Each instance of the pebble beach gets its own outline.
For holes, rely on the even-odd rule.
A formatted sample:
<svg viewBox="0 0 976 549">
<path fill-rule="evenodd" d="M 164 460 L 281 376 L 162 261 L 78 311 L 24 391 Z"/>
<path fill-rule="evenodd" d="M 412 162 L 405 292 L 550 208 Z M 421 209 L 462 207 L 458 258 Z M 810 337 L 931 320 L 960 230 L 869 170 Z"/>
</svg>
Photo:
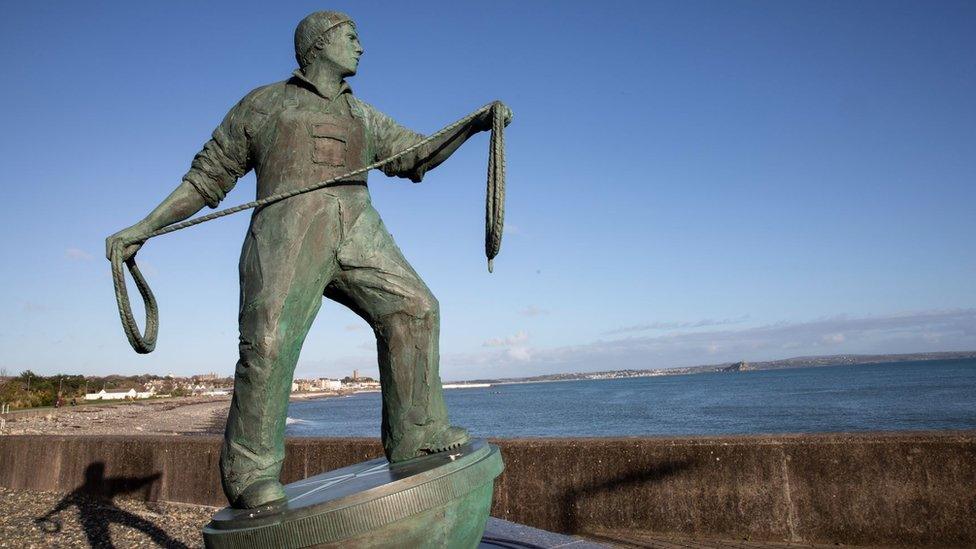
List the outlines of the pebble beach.
<svg viewBox="0 0 976 549">
<path fill-rule="evenodd" d="M 89 404 L 51 409 L 7 414 L 3 435 L 34 434 L 73 435 L 122 435 L 145 434 L 168 435 L 203 434 L 222 434 L 230 403 L 230 397 L 188 397 L 103 404 Z"/>
<path fill-rule="evenodd" d="M 111 500 L 97 498 L 82 494 L 39 491 L 11 490 L 0 486 L 0 499 L 4 502 L 5 512 L 0 513 L 0 548 L 99 547 L 120 547 L 145 548 L 154 547 L 177 548 L 202 547 L 203 543 L 201 529 L 218 509 L 213 507 L 184 504 L 142 501 L 123 498 Z"/>
</svg>

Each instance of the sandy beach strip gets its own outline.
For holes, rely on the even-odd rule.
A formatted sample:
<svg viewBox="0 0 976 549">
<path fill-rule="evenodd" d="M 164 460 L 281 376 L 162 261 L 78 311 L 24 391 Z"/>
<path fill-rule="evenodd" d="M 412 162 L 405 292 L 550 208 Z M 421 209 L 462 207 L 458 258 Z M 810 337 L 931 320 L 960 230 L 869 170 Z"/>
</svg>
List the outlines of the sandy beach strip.
<svg viewBox="0 0 976 549">
<path fill-rule="evenodd" d="M 1 435 L 34 434 L 77 435 L 159 434 L 166 435 L 207 434 L 223 434 L 230 403 L 230 396 L 204 397 L 198 396 L 140 400 L 121 402 L 97 403 L 29 411 L 30 413 L 13 412 L 2 416 L 6 419 Z M 334 397 L 335 393 L 299 393 L 291 395 L 291 401 Z"/>
<path fill-rule="evenodd" d="M 20 434 L 93 435 L 118 434 L 159 434 L 170 435 L 193 434 L 222 434 L 230 403 L 230 397 L 188 397 L 103 404 L 91 404 L 50 409 L 46 414 L 8 414 L 3 434 L 15 435 Z"/>
</svg>

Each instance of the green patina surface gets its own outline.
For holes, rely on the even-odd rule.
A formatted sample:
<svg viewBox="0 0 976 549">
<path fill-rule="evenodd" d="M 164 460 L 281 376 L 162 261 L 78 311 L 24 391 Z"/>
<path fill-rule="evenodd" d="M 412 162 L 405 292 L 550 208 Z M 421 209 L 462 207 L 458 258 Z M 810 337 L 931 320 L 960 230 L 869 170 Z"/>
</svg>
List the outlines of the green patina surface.
<svg viewBox="0 0 976 549">
<path fill-rule="evenodd" d="M 376 335 L 382 391 L 382 442 L 389 461 L 397 462 L 458 446 L 469 438 L 464 429 L 449 425 L 438 372 L 439 303 L 401 253 L 370 201 L 365 172 L 324 188 L 262 207 L 254 211 L 240 259 L 240 355 L 235 374 L 235 388 L 221 458 L 222 485 L 231 504 L 248 509 L 279 500 L 285 495 L 278 480 L 284 455 L 284 429 L 291 381 L 304 340 L 324 296 L 348 307 L 370 324 Z M 123 261 L 133 256 L 150 233 L 189 217 L 205 206 L 216 207 L 240 177 L 252 170 L 256 171 L 258 199 L 341 176 L 421 142 L 423 138 L 354 96 L 345 79 L 355 74 L 363 51 L 353 22 L 341 12 L 317 12 L 302 20 L 295 32 L 295 49 L 299 67 L 289 79 L 253 90 L 234 106 L 195 158 L 181 185 L 144 219 L 107 239 L 107 255 L 123 248 Z M 381 167 L 386 174 L 419 182 L 427 172 L 448 158 L 470 135 L 493 128 L 490 111 Z M 512 113 L 502 105 L 505 125 Z"/>
</svg>

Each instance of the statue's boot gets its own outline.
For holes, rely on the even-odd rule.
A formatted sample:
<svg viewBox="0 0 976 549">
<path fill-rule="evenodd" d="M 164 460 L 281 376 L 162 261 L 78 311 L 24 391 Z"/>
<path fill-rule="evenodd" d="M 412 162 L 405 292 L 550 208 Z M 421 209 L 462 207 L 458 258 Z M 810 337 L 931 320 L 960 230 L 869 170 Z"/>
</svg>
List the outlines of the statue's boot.
<svg viewBox="0 0 976 549">
<path fill-rule="evenodd" d="M 232 504 L 233 508 L 244 509 L 251 509 L 259 507 L 276 505 L 284 503 L 287 499 L 282 485 L 279 481 L 272 479 L 263 479 L 255 482 L 245 488 Z"/>
<path fill-rule="evenodd" d="M 425 426 L 418 426 L 407 430 L 406 435 L 390 448 L 390 462 L 397 462 L 435 453 L 450 451 L 461 446 L 471 439 L 466 429 L 456 426 L 437 424 L 432 424 Z"/>
<path fill-rule="evenodd" d="M 383 445 L 388 458 L 393 463 L 460 447 L 471 438 L 466 430 L 449 424 L 438 369 L 437 339 L 439 335 L 439 315 L 436 302 L 431 296 L 427 310 L 422 315 L 394 314 L 385 318 L 378 324 L 380 368 L 383 394 Z"/>
<path fill-rule="evenodd" d="M 449 451 L 458 448 L 470 440 L 470 436 L 466 429 L 457 426 L 432 424 L 425 426 L 416 426 L 407 430 L 405 434 L 395 441 L 384 439 L 384 446 L 389 460 L 394 463 L 400 462 L 430 454 Z"/>
<path fill-rule="evenodd" d="M 470 436 L 467 430 L 461 427 L 455 426 L 447 426 L 446 428 L 440 429 L 433 433 L 426 435 L 418 450 L 425 453 L 435 453 L 447 451 L 457 448 L 464 444 L 470 440 Z"/>
</svg>

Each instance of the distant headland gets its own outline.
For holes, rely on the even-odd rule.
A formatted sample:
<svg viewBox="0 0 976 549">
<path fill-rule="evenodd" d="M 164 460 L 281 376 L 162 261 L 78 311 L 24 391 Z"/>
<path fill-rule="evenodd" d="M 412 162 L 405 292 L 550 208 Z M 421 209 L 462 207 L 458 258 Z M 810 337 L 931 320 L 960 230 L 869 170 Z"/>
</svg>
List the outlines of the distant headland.
<svg viewBox="0 0 976 549">
<path fill-rule="evenodd" d="M 962 351 L 960 352 L 940 352 L 897 354 L 874 354 L 868 355 L 852 354 L 796 357 L 770 361 L 749 362 L 743 361 L 684 367 L 645 369 L 632 369 L 569 373 L 558 373 L 516 378 L 474 379 L 464 383 L 486 383 L 490 384 L 605 379 L 612 379 L 721 372 L 740 372 L 747 371 L 868 364 L 963 359 L 976 359 L 976 351 Z"/>
</svg>

